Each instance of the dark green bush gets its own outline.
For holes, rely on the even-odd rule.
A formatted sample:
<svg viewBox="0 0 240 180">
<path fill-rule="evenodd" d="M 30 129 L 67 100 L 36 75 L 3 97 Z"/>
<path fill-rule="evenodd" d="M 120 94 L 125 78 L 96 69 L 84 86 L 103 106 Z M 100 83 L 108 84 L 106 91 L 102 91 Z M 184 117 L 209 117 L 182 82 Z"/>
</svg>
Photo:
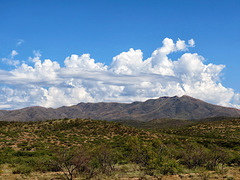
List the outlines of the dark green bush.
<svg viewBox="0 0 240 180">
<path fill-rule="evenodd" d="M 18 166 L 14 171 L 13 169 L 13 174 L 22 174 L 29 175 L 32 171 L 31 167 L 25 166 Z"/>
<path fill-rule="evenodd" d="M 99 170 L 100 172 L 104 174 L 111 175 L 111 174 L 114 169 L 115 165 L 117 162 L 116 154 L 112 148 L 108 145 L 107 144 L 103 144 L 96 147 L 95 147 L 91 154 L 92 154 L 91 163 L 92 168 Z"/>
<path fill-rule="evenodd" d="M 206 148 L 203 147 L 199 144 L 193 143 L 189 143 L 185 145 L 185 150 L 182 151 L 181 156 L 180 162 L 184 165 L 188 167 L 186 168 L 192 169 L 198 167 L 204 166 L 209 160 L 208 156 L 208 152 Z"/>
</svg>

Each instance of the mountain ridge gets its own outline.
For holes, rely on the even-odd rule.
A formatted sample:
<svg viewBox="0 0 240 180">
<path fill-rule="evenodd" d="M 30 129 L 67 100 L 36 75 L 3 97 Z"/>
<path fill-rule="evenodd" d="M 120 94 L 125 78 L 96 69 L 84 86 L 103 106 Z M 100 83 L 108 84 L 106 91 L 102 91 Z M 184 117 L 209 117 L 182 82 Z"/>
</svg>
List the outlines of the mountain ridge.
<svg viewBox="0 0 240 180">
<path fill-rule="evenodd" d="M 38 106 L 32 107 L 27 107 L 22 109 L 14 110 L 0 110 L 0 121 L 38 121 L 54 119 L 71 118 L 87 118 L 101 120 L 132 120 L 149 121 L 155 119 L 169 118 L 176 119 L 183 119 L 188 120 L 195 119 L 199 119 L 224 116 L 227 117 L 240 117 L 240 110 L 233 108 L 220 106 L 211 104 L 198 99 L 193 98 L 185 95 L 181 97 L 176 96 L 170 97 L 165 96 L 155 99 L 149 99 L 143 102 L 123 103 L 109 102 L 87 103 L 80 103 L 76 105 L 70 106 L 63 106 L 55 109 L 53 108 L 46 108 Z"/>
</svg>

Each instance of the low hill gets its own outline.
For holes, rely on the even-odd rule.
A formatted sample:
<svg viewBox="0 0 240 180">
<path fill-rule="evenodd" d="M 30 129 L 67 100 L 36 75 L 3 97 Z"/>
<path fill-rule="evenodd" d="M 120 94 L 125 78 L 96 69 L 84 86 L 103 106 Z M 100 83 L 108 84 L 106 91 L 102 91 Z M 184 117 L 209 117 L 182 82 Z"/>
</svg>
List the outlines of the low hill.
<svg viewBox="0 0 240 180">
<path fill-rule="evenodd" d="M 157 130 L 155 129 L 171 128 L 175 128 L 184 126 L 191 125 L 200 121 L 195 120 L 190 120 L 192 121 L 187 120 L 175 119 L 169 119 L 163 118 L 165 119 L 156 119 L 148 121 L 131 120 L 116 120 L 115 122 L 130 126 L 137 128 L 144 129 L 152 129 Z"/>
<path fill-rule="evenodd" d="M 204 123 L 225 122 L 226 125 L 228 123 L 225 121 L 232 121 L 234 118 L 232 117 L 209 117 L 211 118 L 197 119 L 193 119 L 189 121 L 190 120 L 174 119 L 165 118 L 161 119 L 154 119 L 149 121 L 145 121 L 133 120 L 132 121 L 126 120 L 116 120 L 115 122 L 130 126 L 137 128 L 144 129 L 151 129 L 156 130 L 170 128 L 177 128 L 189 126 L 194 126 L 195 124 Z M 236 119 L 240 119 L 238 118 L 236 118 Z"/>
<path fill-rule="evenodd" d="M 188 96 L 184 96 L 180 97 L 175 96 L 173 97 L 161 97 L 157 99 L 150 99 L 144 102 L 122 103 L 80 103 L 76 105 L 67 107 L 66 106 L 55 109 L 51 108 L 35 107 L 31 107 L 18 110 L 6 111 L 0 111 L 0 120 L 7 121 L 37 121 L 54 119 L 69 118 L 87 118 L 101 120 L 132 120 L 149 121 L 155 119 L 161 119 L 165 118 L 176 119 L 183 119 L 187 120 L 192 119 L 199 119 L 217 117 L 223 116 L 228 117 L 240 117 L 240 110 L 232 108 L 224 107 L 211 104 L 205 102 Z"/>
<path fill-rule="evenodd" d="M 240 118 L 219 119 L 209 122 L 202 122 L 176 128 L 148 130 L 127 126 L 119 123 L 98 120 L 80 119 L 66 119 L 31 122 L 12 122 L 0 121 L 0 179 L 63 179 L 64 164 L 70 168 L 78 168 L 71 174 L 80 179 L 139 179 L 144 177 L 146 179 L 190 179 L 202 179 L 206 176 L 209 179 L 240 178 L 239 168 L 240 164 L 240 143 L 239 139 L 240 127 Z M 155 120 L 149 123 L 155 123 L 155 125 L 162 122 Z M 65 171 L 65 179 L 67 174 L 70 178 L 70 173 Z"/>
</svg>

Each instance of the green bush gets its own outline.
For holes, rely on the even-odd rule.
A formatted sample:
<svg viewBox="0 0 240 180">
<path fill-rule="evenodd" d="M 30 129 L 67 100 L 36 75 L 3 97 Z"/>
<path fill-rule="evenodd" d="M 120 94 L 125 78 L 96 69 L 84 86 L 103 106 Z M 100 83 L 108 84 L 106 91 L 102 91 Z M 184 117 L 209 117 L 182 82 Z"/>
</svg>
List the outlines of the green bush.
<svg viewBox="0 0 240 180">
<path fill-rule="evenodd" d="M 2 148 L 0 151 L 0 164 L 9 163 L 11 159 L 12 158 L 15 151 L 13 151 L 15 150 L 9 147 L 4 147 L 6 148 Z"/>
<path fill-rule="evenodd" d="M 228 160 L 228 165 L 233 165 L 240 166 L 240 153 L 233 153 L 229 161 Z"/>
<path fill-rule="evenodd" d="M 197 167 L 201 167 L 205 165 L 209 160 L 208 155 L 209 157 L 209 154 L 206 148 L 202 147 L 200 144 L 194 143 L 189 143 L 185 145 L 185 150 L 182 151 L 181 156 L 180 162 L 184 165 L 188 167 L 186 168 L 192 169 Z"/>
<path fill-rule="evenodd" d="M 29 175 L 32 171 L 31 167 L 25 166 L 21 166 L 17 167 L 14 171 L 13 169 L 13 174 L 22 174 Z"/>
<path fill-rule="evenodd" d="M 219 147 L 213 146 L 209 154 L 208 155 L 208 159 L 206 167 L 209 170 L 216 170 L 217 167 L 221 164 L 223 169 L 224 164 L 228 164 L 229 162 L 230 160 L 231 162 L 231 157 L 229 153 L 225 150 Z"/>
<path fill-rule="evenodd" d="M 167 175 L 165 174 L 170 174 L 172 175 L 182 171 L 182 168 L 181 167 L 175 159 L 173 159 L 163 158 L 165 159 L 162 163 L 158 168 L 160 170 L 161 174 Z"/>
<path fill-rule="evenodd" d="M 111 175 L 111 173 L 114 169 L 115 165 L 117 162 L 117 160 L 116 155 L 114 151 L 110 146 L 106 144 L 103 144 L 98 146 L 92 151 L 92 155 L 91 164 L 92 168 L 97 169 L 102 173 L 104 174 Z"/>
</svg>

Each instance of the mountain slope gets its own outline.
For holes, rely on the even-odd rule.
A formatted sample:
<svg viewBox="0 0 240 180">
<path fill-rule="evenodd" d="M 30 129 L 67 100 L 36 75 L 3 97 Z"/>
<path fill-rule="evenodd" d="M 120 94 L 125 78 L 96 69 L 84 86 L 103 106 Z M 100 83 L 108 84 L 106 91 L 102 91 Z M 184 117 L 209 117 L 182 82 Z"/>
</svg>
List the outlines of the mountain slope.
<svg viewBox="0 0 240 180">
<path fill-rule="evenodd" d="M 169 118 L 176 119 L 200 119 L 212 117 L 217 117 L 221 116 L 230 117 L 240 117 L 240 110 L 236 109 L 213 105 L 197 99 L 188 96 L 184 96 L 180 97 L 175 96 L 173 97 L 161 97 L 157 99 L 150 99 L 144 102 L 134 102 L 129 104 L 125 103 L 80 103 L 76 105 L 67 107 L 62 107 L 55 109 L 51 108 L 35 107 L 31 107 L 18 110 L 6 111 L 0 111 L 0 120 L 9 121 L 35 121 L 51 119 L 70 118 L 88 118 L 102 120 L 132 120 L 149 121 L 155 119 Z"/>
</svg>

